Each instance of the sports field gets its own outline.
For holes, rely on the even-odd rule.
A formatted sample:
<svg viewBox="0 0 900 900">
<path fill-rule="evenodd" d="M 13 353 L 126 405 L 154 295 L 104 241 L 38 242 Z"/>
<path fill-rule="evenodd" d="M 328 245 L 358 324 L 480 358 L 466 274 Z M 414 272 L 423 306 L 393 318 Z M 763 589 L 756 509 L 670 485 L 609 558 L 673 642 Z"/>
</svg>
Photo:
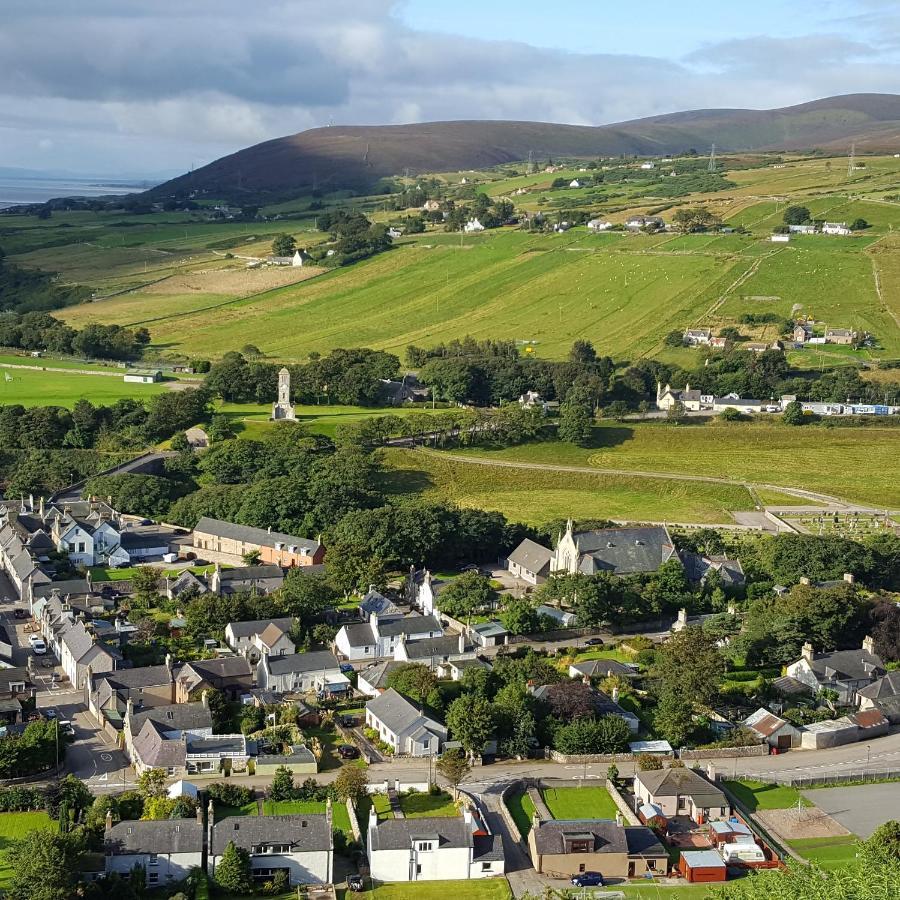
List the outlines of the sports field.
<svg viewBox="0 0 900 900">
<path fill-rule="evenodd" d="M 664 472 L 721 477 L 807 489 L 882 508 L 900 506 L 900 484 L 896 477 L 896 461 L 900 456 L 900 427 L 827 428 L 819 425 L 793 427 L 774 422 L 685 424 L 647 422 L 603 422 L 595 428 L 591 447 L 583 448 L 555 441 L 538 442 L 493 451 L 479 448 L 454 452 L 491 459 L 555 465 L 570 465 L 620 469 L 629 471 Z M 768 502 L 798 504 L 797 500 L 768 498 Z M 650 489 L 663 491 L 666 483 L 657 481 Z"/>
<path fill-rule="evenodd" d="M 95 404 L 110 404 L 124 398 L 148 398 L 168 390 L 164 383 L 148 384 L 126 383 L 121 375 L 94 375 L 44 371 L 37 369 L 0 369 L 0 405 L 19 404 L 26 406 L 58 405 L 71 408 L 77 400 L 84 398 Z"/>
</svg>

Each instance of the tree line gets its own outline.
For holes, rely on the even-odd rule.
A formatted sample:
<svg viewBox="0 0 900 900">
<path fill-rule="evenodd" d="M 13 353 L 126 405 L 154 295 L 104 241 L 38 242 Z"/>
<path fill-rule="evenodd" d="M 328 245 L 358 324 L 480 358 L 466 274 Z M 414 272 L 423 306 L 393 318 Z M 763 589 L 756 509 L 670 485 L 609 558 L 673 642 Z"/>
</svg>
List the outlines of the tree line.
<svg viewBox="0 0 900 900">
<path fill-rule="evenodd" d="M 26 312 L 7 311 L 0 313 L 0 345 L 30 351 L 46 351 L 89 358 L 121 360 L 139 359 L 151 338 L 147 328 L 130 329 L 117 325 L 90 324 L 79 330 L 72 328 L 45 312 L 34 311 Z M 0 285 L 0 297 L 4 293 Z"/>
</svg>

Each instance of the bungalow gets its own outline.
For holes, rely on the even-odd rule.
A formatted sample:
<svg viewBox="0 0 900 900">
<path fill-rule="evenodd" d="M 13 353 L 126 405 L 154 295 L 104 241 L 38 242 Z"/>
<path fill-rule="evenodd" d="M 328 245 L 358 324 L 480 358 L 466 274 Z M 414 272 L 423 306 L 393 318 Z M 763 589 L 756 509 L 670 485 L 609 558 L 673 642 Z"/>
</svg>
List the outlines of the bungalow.
<svg viewBox="0 0 900 900">
<path fill-rule="evenodd" d="M 198 522 L 193 531 L 193 545 L 195 549 L 229 556 L 239 562 L 248 553 L 258 553 L 260 563 L 287 567 L 319 565 L 324 561 L 325 549 L 319 541 L 264 529 L 236 524 L 204 516 Z"/>
<path fill-rule="evenodd" d="M 623 826 L 620 815 L 617 820 L 595 819 L 553 820 L 545 821 L 535 812 L 528 838 L 528 846 L 533 866 L 538 873 L 554 878 L 569 879 L 585 872 L 598 872 L 605 879 L 622 879 L 666 874 L 667 869 L 667 852 L 654 833 L 644 826 Z"/>
<path fill-rule="evenodd" d="M 743 726 L 760 738 L 762 742 L 780 750 L 789 749 L 800 745 L 800 732 L 795 726 L 764 708 L 760 708 L 742 722 Z"/>
<path fill-rule="evenodd" d="M 228 623 L 225 630 L 226 643 L 234 652 L 246 657 L 254 666 L 264 654 L 279 656 L 294 652 L 295 646 L 290 634 L 296 622 L 292 616 L 279 618 Z"/>
<path fill-rule="evenodd" d="M 270 882 L 279 872 L 286 872 L 290 886 L 306 884 L 329 884 L 333 882 L 333 853 L 332 812 L 329 800 L 325 814 L 302 814 L 267 816 L 229 816 L 210 826 L 208 872 L 213 879 L 229 844 L 245 851 L 249 856 L 252 876 L 257 883 Z"/>
<path fill-rule="evenodd" d="M 513 576 L 518 577 L 531 584 L 536 585 L 545 581 L 550 573 L 550 563 L 552 556 L 552 551 L 530 539 L 526 538 L 510 554 L 507 561 L 507 569 Z"/>
<path fill-rule="evenodd" d="M 199 868 L 202 864 L 203 838 L 202 809 L 198 809 L 196 820 L 184 819 L 145 821 L 124 820 L 114 825 L 111 811 L 107 812 L 103 839 L 104 871 L 107 876 L 115 874 L 128 879 L 137 866 L 143 870 L 146 887 L 153 888 L 166 886 L 185 880 L 193 869 Z"/>
<path fill-rule="evenodd" d="M 734 410 L 744 413 L 758 413 L 762 411 L 763 406 L 762 401 L 754 399 L 743 399 L 729 394 L 728 396 L 714 399 L 712 406 L 713 412 L 720 413 L 728 409 Z"/>
<path fill-rule="evenodd" d="M 439 666 L 438 671 L 439 676 L 443 678 L 448 678 L 454 681 L 460 681 L 463 677 L 466 671 L 474 669 L 484 669 L 489 671 L 493 668 L 489 663 L 477 657 L 455 660 L 451 660 Z"/>
<path fill-rule="evenodd" d="M 365 720 L 366 726 L 378 732 L 380 739 L 391 746 L 395 753 L 417 757 L 439 755 L 442 745 L 447 739 L 447 730 L 445 726 L 420 711 L 409 701 L 393 689 L 389 689 L 366 703 Z"/>
<path fill-rule="evenodd" d="M 371 878 L 379 882 L 452 881 L 503 876 L 505 864 L 502 842 L 499 835 L 492 834 L 488 825 L 478 812 L 467 807 L 459 817 L 434 817 L 379 820 L 373 807 L 370 811 L 367 832 L 366 851 Z"/>
<path fill-rule="evenodd" d="M 314 691 L 328 696 L 351 692 L 352 688 L 348 679 L 341 671 L 340 665 L 334 654 L 329 651 L 313 651 L 279 656 L 263 655 L 257 666 L 257 683 L 260 688 L 278 693 L 305 693 Z"/>
<path fill-rule="evenodd" d="M 855 704 L 858 691 L 883 677 L 887 673 L 883 661 L 874 651 L 874 640 L 870 637 L 865 637 L 860 650 L 844 650 L 815 654 L 809 641 L 803 645 L 801 659 L 786 667 L 786 675 L 794 678 L 806 685 L 815 693 L 824 688 L 835 691 L 841 703 Z"/>
<path fill-rule="evenodd" d="M 610 659 L 596 659 L 570 664 L 568 671 L 569 677 L 575 679 L 596 679 L 612 677 L 631 679 L 638 677 L 639 673 L 635 667 Z"/>
<path fill-rule="evenodd" d="M 643 229 L 654 230 L 661 230 L 665 228 L 665 224 L 662 218 L 654 216 L 635 215 L 628 218 L 625 222 L 625 228 L 629 230 L 636 231 Z"/>
<path fill-rule="evenodd" d="M 678 815 L 687 815 L 697 823 L 726 818 L 731 814 L 729 804 L 723 792 L 696 771 L 688 768 L 671 768 L 662 770 L 640 771 L 634 775 L 634 794 L 641 804 L 651 804 L 659 808 L 665 817 L 670 819 Z"/>
</svg>

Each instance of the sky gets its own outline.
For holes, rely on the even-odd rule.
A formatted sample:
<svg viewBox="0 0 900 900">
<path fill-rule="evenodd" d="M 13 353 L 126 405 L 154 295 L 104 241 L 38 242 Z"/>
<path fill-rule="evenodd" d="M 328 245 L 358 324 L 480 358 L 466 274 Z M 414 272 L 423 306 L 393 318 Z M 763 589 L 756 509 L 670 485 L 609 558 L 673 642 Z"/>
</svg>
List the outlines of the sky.
<svg viewBox="0 0 900 900">
<path fill-rule="evenodd" d="M 116 176 L 175 174 L 260 141 L 327 124 L 377 124 L 464 118 L 523 119 L 599 125 L 678 110 L 717 107 L 773 108 L 837 94 L 900 91 L 900 0 L 754 0 L 750 3 L 693 0 L 685 4 L 648 0 L 633 4 L 610 0 L 245 0 L 4 0 L 0 37 L 0 165 Z"/>
</svg>

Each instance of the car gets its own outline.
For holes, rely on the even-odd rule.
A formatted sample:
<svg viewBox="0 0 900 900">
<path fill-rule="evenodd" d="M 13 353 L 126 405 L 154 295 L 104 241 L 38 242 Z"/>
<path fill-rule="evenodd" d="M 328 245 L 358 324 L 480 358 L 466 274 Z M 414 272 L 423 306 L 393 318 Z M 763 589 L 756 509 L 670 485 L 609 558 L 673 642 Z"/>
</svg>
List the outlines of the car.
<svg viewBox="0 0 900 900">
<path fill-rule="evenodd" d="M 347 879 L 348 890 L 355 892 L 362 892 L 364 888 L 364 881 L 361 875 L 350 875 Z"/>
<path fill-rule="evenodd" d="M 354 671 L 352 664 L 346 663 L 340 663 L 340 671 L 343 673 L 350 673 Z"/>
<path fill-rule="evenodd" d="M 52 708 L 45 708 L 44 713 L 47 719 L 52 720 L 57 718 L 58 714 L 56 710 Z"/>
<path fill-rule="evenodd" d="M 586 646 L 602 646 L 604 642 L 602 638 L 596 637 L 588 639 L 584 642 Z"/>
<path fill-rule="evenodd" d="M 601 874 L 596 872 L 584 872 L 571 878 L 571 882 L 573 886 L 580 887 L 586 887 L 603 886 L 604 882 Z"/>
<path fill-rule="evenodd" d="M 67 720 L 59 720 L 59 727 L 67 736 L 74 737 L 75 735 L 75 731 L 71 721 Z"/>
<path fill-rule="evenodd" d="M 342 715 L 340 719 L 340 723 L 343 727 L 348 728 L 352 728 L 356 726 L 357 722 L 355 717 L 351 715 Z"/>
<path fill-rule="evenodd" d="M 28 618 L 28 611 L 23 608 L 16 608 L 14 612 L 14 618 L 19 619 L 23 619 Z"/>
<path fill-rule="evenodd" d="M 336 748 L 341 759 L 355 759 L 360 756 L 360 752 L 358 748 L 352 745 L 346 744 L 342 744 Z"/>
<path fill-rule="evenodd" d="M 31 648 L 36 655 L 44 655 L 47 651 L 47 647 L 43 639 L 37 635 L 31 635 L 29 638 L 29 643 Z"/>
</svg>

